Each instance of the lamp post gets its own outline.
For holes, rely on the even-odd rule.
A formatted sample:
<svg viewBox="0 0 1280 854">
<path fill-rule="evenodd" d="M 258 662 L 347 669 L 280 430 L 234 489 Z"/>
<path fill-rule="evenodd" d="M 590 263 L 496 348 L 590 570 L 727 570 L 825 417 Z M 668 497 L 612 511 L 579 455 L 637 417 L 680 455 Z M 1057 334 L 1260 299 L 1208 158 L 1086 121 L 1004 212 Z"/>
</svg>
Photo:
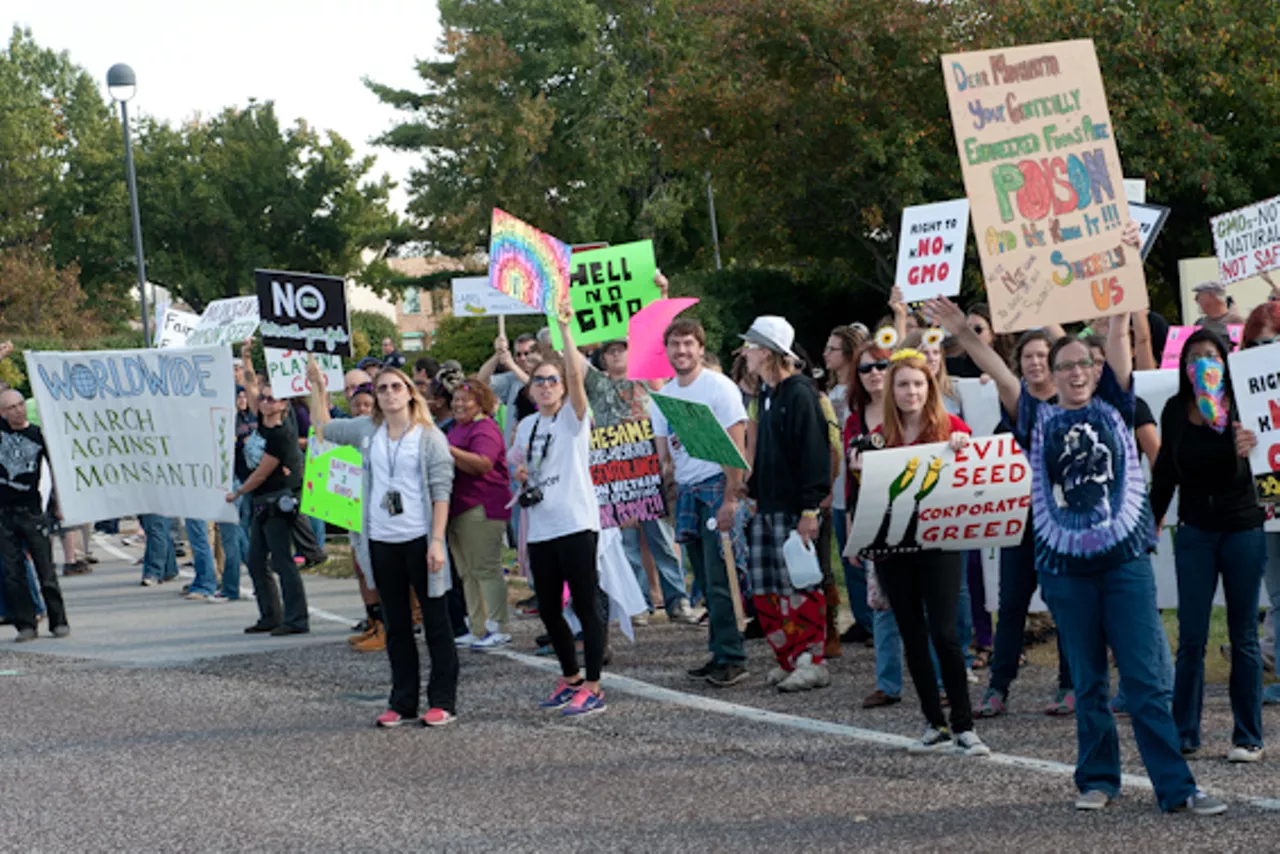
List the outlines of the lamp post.
<svg viewBox="0 0 1280 854">
<path fill-rule="evenodd" d="M 132 228 L 138 284 L 140 296 L 142 328 L 145 346 L 151 346 L 146 289 L 146 274 L 141 231 L 139 207 L 130 131 L 128 122 L 127 103 L 133 96 L 136 90 L 136 77 L 132 68 L 126 64 L 121 63 L 112 66 L 107 73 L 108 90 L 112 98 L 120 104 L 121 118 L 124 141 L 127 184 L 130 196 Z"/>
<path fill-rule="evenodd" d="M 710 172 L 708 169 L 705 174 L 710 217 L 710 224 L 713 243 L 715 264 L 717 270 L 722 269 L 715 205 Z M 710 128 L 704 128 L 703 133 L 706 140 L 711 144 L 712 136 Z"/>
</svg>

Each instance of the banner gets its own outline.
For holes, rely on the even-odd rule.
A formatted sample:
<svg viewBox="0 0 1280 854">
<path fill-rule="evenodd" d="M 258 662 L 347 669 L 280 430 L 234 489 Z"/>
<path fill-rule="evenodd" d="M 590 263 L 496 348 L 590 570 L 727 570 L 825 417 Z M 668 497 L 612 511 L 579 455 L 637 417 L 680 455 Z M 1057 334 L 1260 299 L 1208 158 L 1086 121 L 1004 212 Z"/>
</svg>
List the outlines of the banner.
<svg viewBox="0 0 1280 854">
<path fill-rule="evenodd" d="M 541 313 L 555 315 L 561 297 L 568 286 L 570 247 L 564 243 L 498 208 L 494 208 L 491 223 L 489 286 Z"/>
<path fill-rule="evenodd" d="M 730 467 L 746 470 L 750 469 L 734 442 L 706 404 L 671 397 L 650 391 L 650 396 L 667 421 L 671 433 L 692 457 Z"/>
<path fill-rule="evenodd" d="M 458 317 L 483 317 L 505 315 L 541 315 L 542 313 L 491 287 L 486 277 L 465 277 L 451 280 L 452 313 Z"/>
<path fill-rule="evenodd" d="M 166 306 L 162 316 L 160 324 L 156 331 L 156 341 L 155 346 L 161 349 L 186 346 L 190 334 L 200 319 L 196 314 L 175 309 L 171 306 Z"/>
<path fill-rule="evenodd" d="M 910 207 L 903 209 L 899 238 L 895 282 L 903 292 L 906 303 L 913 304 L 941 296 L 953 297 L 959 295 L 964 264 L 969 216 L 969 203 L 967 198 Z"/>
<path fill-rule="evenodd" d="M 995 330 L 1009 332 L 1148 308 L 1147 291 L 1139 253 L 1121 242 L 1122 227 L 1131 218 L 1104 90 L 1092 40 L 1078 40 L 942 56 L 942 69 Z"/>
<path fill-rule="evenodd" d="M 861 488 L 845 555 L 895 555 L 930 549 L 957 551 L 1014 545 L 1022 540 L 1030 501 L 1031 474 L 1029 465 L 1011 434 L 974 438 L 968 448 L 954 453 L 946 442 L 864 452 Z"/>
<path fill-rule="evenodd" d="M 1271 504 L 1280 503 L 1280 344 L 1272 344 L 1234 352 L 1229 357 L 1232 387 L 1239 414 L 1240 424 L 1257 435 L 1257 444 L 1249 459 L 1259 501 Z"/>
<path fill-rule="evenodd" d="M 315 440 L 314 431 L 309 431 L 300 506 L 301 513 L 359 534 L 362 529 L 362 457 L 359 450 L 350 446 L 341 446 Z"/>
<path fill-rule="evenodd" d="M 1221 284 L 1226 285 L 1252 277 L 1260 273 L 1280 268 L 1280 195 L 1210 219 L 1215 245 L 1215 254 L 1219 262 Z"/>
<path fill-rule="evenodd" d="M 341 357 L 323 353 L 312 353 L 264 347 L 264 358 L 273 396 L 278 399 L 286 399 L 309 395 L 312 389 L 306 375 L 307 358 L 313 355 L 326 378 L 329 390 L 344 389 L 344 371 Z"/>
<path fill-rule="evenodd" d="M 64 520 L 68 526 L 141 513 L 205 520 L 236 522 L 239 512 L 224 499 L 232 489 L 235 428 L 231 353 L 224 347 L 208 347 L 80 352 L 26 352 L 26 363 L 34 398 L 38 406 Z"/>
<path fill-rule="evenodd" d="M 661 519 L 668 515 L 662 487 L 661 470 L 650 418 L 592 429 L 590 460 L 591 473 L 600 509 L 600 521 L 602 528 L 618 527 L 628 522 Z"/>
<path fill-rule="evenodd" d="M 576 253 L 570 259 L 569 291 L 574 311 L 573 334 L 575 346 L 627 338 L 629 320 L 643 308 L 661 297 L 661 292 L 654 280 L 657 268 L 652 242 L 648 240 Z M 551 323 L 552 347 L 558 351 L 564 349 L 558 323 Z"/>
<path fill-rule="evenodd" d="M 666 329 L 678 314 L 697 303 L 699 298 L 685 298 L 661 299 L 651 303 L 630 318 L 627 335 L 629 354 L 628 359 L 627 378 L 634 380 L 660 380 L 675 377 L 675 371 L 668 358 L 664 339 Z"/>
<path fill-rule="evenodd" d="M 252 336 L 258 328 L 260 319 L 258 298 L 254 296 L 245 296 L 217 300 L 209 303 L 195 328 L 188 337 L 187 346 L 237 345 Z"/>
<path fill-rule="evenodd" d="M 339 277 L 259 269 L 255 273 L 263 345 L 281 349 L 328 353 L 350 357 L 350 325 L 345 296 L 345 280 Z"/>
<path fill-rule="evenodd" d="M 1164 206 L 1136 203 L 1131 200 L 1130 207 L 1130 213 L 1134 221 L 1138 223 L 1140 232 L 1140 257 L 1144 262 L 1147 258 L 1170 213 L 1170 208 Z"/>
</svg>

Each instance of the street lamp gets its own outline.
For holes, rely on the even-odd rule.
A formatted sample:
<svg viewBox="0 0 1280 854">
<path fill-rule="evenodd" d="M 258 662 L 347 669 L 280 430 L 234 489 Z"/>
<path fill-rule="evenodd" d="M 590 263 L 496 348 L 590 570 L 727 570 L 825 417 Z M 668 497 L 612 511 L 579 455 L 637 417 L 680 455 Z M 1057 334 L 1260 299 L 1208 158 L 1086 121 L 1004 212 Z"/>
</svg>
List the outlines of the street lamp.
<svg viewBox="0 0 1280 854">
<path fill-rule="evenodd" d="M 705 172 L 710 218 L 711 233 L 713 241 L 715 266 L 717 270 L 722 269 L 714 197 L 711 180 L 711 174 L 709 170 Z M 712 142 L 712 134 L 710 128 L 703 128 L 703 134 L 708 143 Z"/>
<path fill-rule="evenodd" d="M 133 236 L 138 284 L 140 295 L 142 327 L 145 346 L 150 346 L 151 338 L 149 328 L 146 289 L 146 275 L 136 180 L 127 110 L 127 103 L 136 92 L 136 77 L 132 68 L 126 64 L 121 63 L 112 66 L 107 73 L 108 90 L 113 100 L 119 102 L 124 141 L 127 183 L 130 196 Z"/>
</svg>

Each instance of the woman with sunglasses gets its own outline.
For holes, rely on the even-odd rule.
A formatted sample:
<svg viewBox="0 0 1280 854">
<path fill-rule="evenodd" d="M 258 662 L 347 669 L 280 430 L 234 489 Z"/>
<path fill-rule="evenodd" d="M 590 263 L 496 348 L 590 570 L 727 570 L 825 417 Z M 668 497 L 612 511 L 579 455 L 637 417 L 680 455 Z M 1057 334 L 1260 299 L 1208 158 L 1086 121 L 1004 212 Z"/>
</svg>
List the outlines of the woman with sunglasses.
<svg viewBox="0 0 1280 854">
<path fill-rule="evenodd" d="M 604 652 L 604 627 L 597 605 L 598 588 L 597 547 L 600 527 L 598 503 L 590 472 L 590 419 L 581 360 L 564 360 L 552 352 L 533 369 L 529 386 L 538 411 L 519 421 L 510 455 L 515 465 L 514 478 L 522 486 L 517 501 L 526 510 L 528 554 L 536 589 L 547 593 L 539 598 L 539 612 L 563 673 L 551 695 L 539 705 L 542 709 L 557 710 L 565 717 L 585 716 L 606 710 L 599 682 Z M 573 634 L 563 615 L 561 592 L 567 584 L 582 631 L 586 676 L 580 671 Z M 572 307 L 566 294 L 557 310 L 565 353 L 574 351 L 571 331 Z"/>
<path fill-rule="evenodd" d="M 1167 641 L 1156 605 L 1155 579 L 1148 554 L 1155 542 L 1155 527 L 1133 433 L 1132 355 L 1126 314 L 1114 319 L 1107 344 L 1107 364 L 1098 378 L 1088 346 L 1077 338 L 1060 337 L 1049 350 L 1048 363 L 1059 398 L 1055 405 L 1030 395 L 1003 360 L 966 325 L 963 313 L 948 299 L 928 301 L 925 312 L 954 335 L 977 364 L 994 382 L 1031 470 L 1035 561 L 1044 596 L 1057 621 L 1073 674 L 1078 742 L 1076 809 L 1101 810 L 1120 793 L 1121 773 L 1118 733 L 1108 702 L 1107 646 L 1112 648 L 1128 700 L 1138 747 L 1162 810 L 1209 815 L 1225 812 L 1227 805 L 1201 792 L 1179 748 L 1178 732 L 1171 713 L 1171 694 L 1162 671 Z M 1136 227 L 1125 230 L 1125 243 L 1137 243 Z"/>
<path fill-rule="evenodd" d="M 317 438 L 362 449 L 362 533 L 356 546 L 359 563 L 371 568 L 386 623 L 386 647 L 392 672 L 392 688 L 387 710 L 375 720 L 378 727 L 396 727 L 418 717 L 421 678 L 409 590 L 413 589 L 420 605 L 431 667 L 427 690 L 429 710 L 419 720 L 424 726 L 443 726 L 455 721 L 458 660 L 445 599 L 452 582 L 446 565 L 445 538 L 455 468 L 446 437 L 434 424 L 427 405 L 407 374 L 397 368 L 383 368 L 374 375 L 375 404 L 370 416 L 328 422 L 322 398 L 323 376 L 313 358 L 307 367 L 312 386 L 312 416 Z"/>
</svg>

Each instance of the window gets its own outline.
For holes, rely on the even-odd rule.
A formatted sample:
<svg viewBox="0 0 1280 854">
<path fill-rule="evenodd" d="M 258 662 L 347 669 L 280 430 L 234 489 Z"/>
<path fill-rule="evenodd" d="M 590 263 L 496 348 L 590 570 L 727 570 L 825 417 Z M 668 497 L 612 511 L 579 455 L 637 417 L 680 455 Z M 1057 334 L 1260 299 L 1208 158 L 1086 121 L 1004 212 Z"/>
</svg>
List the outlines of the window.
<svg viewBox="0 0 1280 854">
<path fill-rule="evenodd" d="M 402 309 L 404 314 L 409 315 L 416 315 L 421 313 L 421 301 L 418 288 L 414 286 L 410 286 L 405 288 L 402 301 Z"/>
</svg>

